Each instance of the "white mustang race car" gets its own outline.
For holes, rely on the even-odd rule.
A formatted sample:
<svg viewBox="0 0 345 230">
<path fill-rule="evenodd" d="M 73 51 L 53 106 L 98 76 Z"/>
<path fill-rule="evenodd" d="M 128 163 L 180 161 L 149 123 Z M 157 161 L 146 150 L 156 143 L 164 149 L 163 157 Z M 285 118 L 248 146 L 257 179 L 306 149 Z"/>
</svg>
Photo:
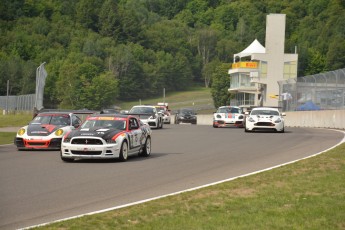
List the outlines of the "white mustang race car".
<svg viewBox="0 0 345 230">
<path fill-rule="evenodd" d="M 66 162 L 70 162 L 76 159 L 119 159 L 122 161 L 126 161 L 129 155 L 135 154 L 145 156 L 149 156 L 151 152 L 151 134 L 152 132 L 149 126 L 143 123 L 136 116 L 117 114 L 95 114 L 88 117 L 81 127 L 72 131 L 63 137 L 61 148 L 61 159 Z"/>
<path fill-rule="evenodd" d="M 214 113 L 213 118 L 213 126 L 214 128 L 223 127 L 243 127 L 243 121 L 244 117 L 242 109 L 240 107 L 232 106 L 222 106 L 218 108 L 218 110 Z"/>
<path fill-rule="evenodd" d="M 249 112 L 244 113 L 246 114 L 245 128 L 245 132 L 256 131 L 256 130 L 261 131 L 274 131 L 284 133 L 284 120 L 283 116 L 287 115 L 284 113 L 280 113 L 278 109 L 274 108 L 262 107 L 258 107 L 260 108 L 253 108 L 250 113 L 249 115 Z"/>
</svg>

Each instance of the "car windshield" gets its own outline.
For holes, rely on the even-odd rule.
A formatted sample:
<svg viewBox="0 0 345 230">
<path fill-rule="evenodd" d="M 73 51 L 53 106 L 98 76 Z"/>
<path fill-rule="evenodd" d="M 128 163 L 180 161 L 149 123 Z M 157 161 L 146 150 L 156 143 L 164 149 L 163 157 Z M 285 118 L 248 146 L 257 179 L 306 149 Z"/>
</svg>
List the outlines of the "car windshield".
<svg viewBox="0 0 345 230">
<path fill-rule="evenodd" d="M 29 123 L 30 125 L 39 124 L 39 125 L 46 124 L 62 126 L 62 125 L 66 126 L 70 125 L 70 120 L 68 115 L 38 115 Z"/>
<path fill-rule="evenodd" d="M 158 107 L 156 108 L 158 112 L 163 112 L 164 114 L 165 109 L 162 107 Z"/>
<path fill-rule="evenodd" d="M 107 128 L 125 130 L 126 128 L 126 121 L 124 120 L 87 120 L 82 124 L 81 129 L 100 128 Z"/>
<path fill-rule="evenodd" d="M 279 116 L 279 112 L 274 110 L 253 110 L 251 113 L 251 115 L 270 115 Z"/>
<path fill-rule="evenodd" d="M 194 115 L 195 114 L 193 110 L 188 109 L 184 109 L 179 112 L 182 114 L 187 114 Z"/>
<path fill-rule="evenodd" d="M 155 113 L 154 108 L 148 107 L 133 107 L 130 111 L 129 113 L 134 114 L 150 114 Z"/>
<path fill-rule="evenodd" d="M 218 113 L 241 113 L 240 110 L 241 109 L 229 107 L 226 108 L 226 107 L 223 108 L 219 108 L 217 112 Z"/>
</svg>

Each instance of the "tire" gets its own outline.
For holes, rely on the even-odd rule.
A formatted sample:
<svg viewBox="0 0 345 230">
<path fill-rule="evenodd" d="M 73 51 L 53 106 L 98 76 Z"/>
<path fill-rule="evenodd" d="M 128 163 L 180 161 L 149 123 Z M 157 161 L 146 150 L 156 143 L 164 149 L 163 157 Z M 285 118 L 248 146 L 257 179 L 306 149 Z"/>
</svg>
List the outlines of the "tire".
<svg viewBox="0 0 345 230">
<path fill-rule="evenodd" d="M 142 151 L 142 154 L 141 155 L 145 157 L 146 157 L 150 156 L 151 152 L 151 139 L 149 135 L 146 139 L 144 147 Z"/>
<path fill-rule="evenodd" d="M 60 152 L 61 160 L 65 162 L 72 162 L 75 160 L 73 158 L 69 158 L 63 157 L 61 151 Z"/>
<path fill-rule="evenodd" d="M 244 130 L 246 132 L 250 132 L 245 125 Z"/>
<path fill-rule="evenodd" d="M 284 133 L 285 132 L 284 128 L 280 131 L 278 132 L 280 133 Z"/>
<path fill-rule="evenodd" d="M 121 146 L 119 157 L 120 161 L 124 162 L 127 161 L 128 157 L 128 145 L 126 141 L 123 141 L 123 142 Z"/>
</svg>

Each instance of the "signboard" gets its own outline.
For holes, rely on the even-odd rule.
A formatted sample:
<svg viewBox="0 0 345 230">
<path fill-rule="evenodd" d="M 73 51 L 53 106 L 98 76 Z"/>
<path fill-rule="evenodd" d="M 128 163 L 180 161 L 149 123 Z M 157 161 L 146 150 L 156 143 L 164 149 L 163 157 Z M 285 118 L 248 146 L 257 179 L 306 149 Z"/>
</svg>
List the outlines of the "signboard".
<svg viewBox="0 0 345 230">
<path fill-rule="evenodd" d="M 254 69 L 258 68 L 258 63 L 256 62 L 236 62 L 238 63 L 233 63 L 232 65 L 232 69 L 243 68 L 256 68 Z"/>
</svg>

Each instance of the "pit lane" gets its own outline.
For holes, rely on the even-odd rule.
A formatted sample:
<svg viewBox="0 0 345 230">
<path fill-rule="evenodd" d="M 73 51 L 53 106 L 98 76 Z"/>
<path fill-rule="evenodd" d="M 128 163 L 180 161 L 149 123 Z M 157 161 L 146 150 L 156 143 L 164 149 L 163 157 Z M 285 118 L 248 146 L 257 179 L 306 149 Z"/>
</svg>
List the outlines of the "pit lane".
<svg viewBox="0 0 345 230">
<path fill-rule="evenodd" d="M 327 149 L 341 142 L 344 137 L 344 133 L 323 129 L 297 128 L 286 128 L 286 133 L 245 133 L 243 129 L 235 128 L 220 128 L 216 129 L 211 126 L 179 125 L 164 125 L 163 129 L 153 130 L 152 145 L 152 154 L 150 158 L 132 157 L 126 162 L 100 161 L 78 161 L 74 163 L 65 163 L 61 161 L 58 151 L 17 151 L 14 145 L 0 146 L 0 229 L 16 229 L 52 221 L 155 197 L 250 173 L 306 157 Z"/>
</svg>

